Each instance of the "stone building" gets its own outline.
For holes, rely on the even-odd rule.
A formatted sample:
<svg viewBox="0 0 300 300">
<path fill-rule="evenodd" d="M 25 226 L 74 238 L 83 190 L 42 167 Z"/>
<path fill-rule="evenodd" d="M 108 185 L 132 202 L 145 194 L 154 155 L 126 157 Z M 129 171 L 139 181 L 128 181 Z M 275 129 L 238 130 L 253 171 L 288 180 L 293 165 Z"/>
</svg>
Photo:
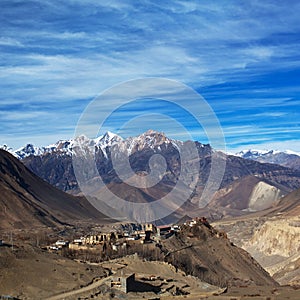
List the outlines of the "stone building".
<svg viewBox="0 0 300 300">
<path fill-rule="evenodd" d="M 112 278 L 110 282 L 110 287 L 113 288 L 117 289 L 125 293 L 127 293 L 133 291 L 134 291 L 135 283 L 135 273 L 125 274 L 122 269 L 121 271 L 117 272 Z"/>
</svg>

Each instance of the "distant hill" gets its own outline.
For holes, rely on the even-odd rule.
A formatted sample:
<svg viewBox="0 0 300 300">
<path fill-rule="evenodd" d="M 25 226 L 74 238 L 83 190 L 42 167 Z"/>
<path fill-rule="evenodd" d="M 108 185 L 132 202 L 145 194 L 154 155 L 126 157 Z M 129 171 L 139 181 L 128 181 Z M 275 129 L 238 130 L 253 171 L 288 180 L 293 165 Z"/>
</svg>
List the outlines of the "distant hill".
<svg viewBox="0 0 300 300">
<path fill-rule="evenodd" d="M 206 208 L 212 211 L 219 211 L 224 216 L 236 216 L 256 211 L 260 211 L 273 206 L 280 198 L 289 193 L 290 190 L 284 186 L 252 175 L 249 175 L 237 180 L 221 189 L 216 192 L 212 200 Z"/>
<path fill-rule="evenodd" d="M 285 216 L 300 216 L 300 189 L 298 189 L 290 193 L 278 201 L 278 202 L 270 214 L 272 215 L 277 214 L 282 214 Z"/>
<path fill-rule="evenodd" d="M 20 161 L 4 150 L 0 150 L 0 229 L 19 228 L 30 228 L 40 226 L 59 226 L 63 224 L 71 224 L 77 221 L 83 220 L 97 222 L 107 222 L 105 216 L 100 213 L 83 197 L 75 197 L 65 193 L 57 189 L 41 179 L 26 168 Z"/>
</svg>

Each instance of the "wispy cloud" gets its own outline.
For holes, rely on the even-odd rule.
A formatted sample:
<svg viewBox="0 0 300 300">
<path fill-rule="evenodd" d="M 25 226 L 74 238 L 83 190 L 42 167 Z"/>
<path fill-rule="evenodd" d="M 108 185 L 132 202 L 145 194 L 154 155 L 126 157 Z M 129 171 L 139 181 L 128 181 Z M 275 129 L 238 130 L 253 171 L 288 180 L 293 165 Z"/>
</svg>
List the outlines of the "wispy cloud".
<svg viewBox="0 0 300 300">
<path fill-rule="evenodd" d="M 262 143 L 270 143 L 290 131 L 289 139 L 296 140 L 298 132 L 299 108 L 300 44 L 299 39 L 300 25 L 299 21 L 300 5 L 297 1 L 265 1 L 238 2 L 218 1 L 164 1 L 160 3 L 148 0 L 139 2 L 125 1 L 91 1 L 68 0 L 63 2 L 34 0 L 30 1 L 3 1 L 1 5 L 0 68 L 0 102 L 2 134 L 1 142 L 16 131 L 23 138 L 11 140 L 14 147 L 18 147 L 27 133 L 29 142 L 39 136 L 50 143 L 64 135 L 72 136 L 74 126 L 85 107 L 95 96 L 111 86 L 129 79 L 158 76 L 179 80 L 193 87 L 203 94 L 217 114 L 224 129 L 228 147 L 236 147 L 247 142 L 251 144 L 257 134 Z M 168 131 L 168 122 L 157 117 L 155 123 L 163 131 Z M 140 128 L 131 125 L 126 134 L 134 135 Z M 121 123 L 115 122 L 111 130 L 123 127 Z M 41 134 L 32 132 L 32 124 L 39 129 Z M 178 130 L 174 128 L 173 135 L 179 135 Z M 123 111 L 124 116 L 129 116 L 130 112 Z M 168 110 L 162 110 L 166 115 Z M 147 121 L 142 125 L 147 127 Z"/>
</svg>

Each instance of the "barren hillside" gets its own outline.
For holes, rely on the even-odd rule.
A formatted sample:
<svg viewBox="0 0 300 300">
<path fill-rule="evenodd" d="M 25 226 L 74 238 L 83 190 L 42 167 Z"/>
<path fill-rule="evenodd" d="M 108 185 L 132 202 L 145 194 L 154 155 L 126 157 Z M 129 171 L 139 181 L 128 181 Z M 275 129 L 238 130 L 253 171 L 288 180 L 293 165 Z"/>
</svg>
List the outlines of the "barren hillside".
<svg viewBox="0 0 300 300">
<path fill-rule="evenodd" d="M 32 173 L 18 160 L 6 151 L 0 150 L 0 229 L 19 228 L 31 228 L 35 226 L 58 226 L 66 223 L 70 223 L 81 220 L 91 221 L 106 222 L 104 216 L 94 209 L 92 205 L 85 199 L 81 197 L 75 197 L 65 193 L 55 188 Z"/>
</svg>

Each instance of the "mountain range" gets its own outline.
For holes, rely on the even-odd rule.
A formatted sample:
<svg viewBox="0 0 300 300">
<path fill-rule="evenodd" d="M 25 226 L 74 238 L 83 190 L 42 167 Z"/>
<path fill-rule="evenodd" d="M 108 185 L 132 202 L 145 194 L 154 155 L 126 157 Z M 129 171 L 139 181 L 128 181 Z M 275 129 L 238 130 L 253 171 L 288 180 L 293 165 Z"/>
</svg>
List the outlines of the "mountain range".
<svg viewBox="0 0 300 300">
<path fill-rule="evenodd" d="M 235 154 L 235 155 L 243 158 L 248 159 L 254 160 L 263 163 L 269 163 L 276 164 L 290 168 L 298 170 L 300 170 L 300 153 L 288 150 L 284 151 L 268 150 L 244 150 Z"/>
<path fill-rule="evenodd" d="M 94 151 L 97 168 L 109 191 L 130 202 L 151 203 L 167 195 L 175 186 L 181 170 L 180 152 L 185 142 L 173 140 L 158 132 L 149 131 L 139 136 L 125 139 L 109 132 L 96 139 L 90 139 L 82 135 L 72 140 L 60 141 L 53 145 L 40 148 L 29 145 L 14 152 L 14 155 L 0 149 L 0 229 L 5 231 L 14 229 L 51 228 L 62 228 L 66 225 L 101 223 L 113 221 L 99 211 L 82 195 L 75 176 L 72 162 L 79 145 L 83 155 L 89 156 Z M 219 220 L 218 227 L 226 232 L 233 243 L 247 251 L 281 284 L 299 284 L 299 251 L 300 173 L 295 166 L 288 167 L 273 163 L 259 162 L 258 158 L 281 154 L 274 151 L 270 152 L 247 151 L 236 156 L 222 153 L 212 149 L 210 145 L 195 142 L 199 158 L 188 162 L 189 166 L 196 166 L 199 171 L 199 178 L 191 196 L 184 205 L 158 223 L 171 223 L 197 216 L 206 216 L 211 220 Z M 114 169 L 113 161 L 125 153 L 128 157 L 132 169 L 141 178 L 151 172 L 148 161 L 155 154 L 160 154 L 165 158 L 166 168 L 159 183 L 151 187 L 140 188 L 122 181 Z M 270 279 L 257 264 L 250 266 L 252 258 L 243 252 L 226 239 L 214 238 L 211 242 L 199 243 L 196 253 L 202 253 L 204 257 L 197 256 L 197 261 L 205 262 L 210 277 L 214 278 L 215 261 L 209 259 L 216 259 L 217 254 L 206 256 L 207 247 L 220 248 L 220 261 L 224 259 L 224 252 L 228 257 L 237 248 L 233 261 L 239 256 L 243 257 L 246 262 L 245 267 L 238 270 L 247 274 L 253 269 L 253 278 L 261 277 L 271 283 Z M 216 191 L 211 200 L 205 207 L 199 208 L 199 202 L 211 168 L 212 157 L 215 154 L 227 163 L 220 188 Z M 193 232 L 187 232 L 187 240 L 182 239 L 166 241 L 169 249 L 183 247 L 191 242 Z M 112 195 L 100 187 L 96 192 L 109 203 Z M 194 249 L 187 248 L 179 259 L 194 257 Z M 88 172 L 90 168 L 83 163 L 79 166 Z M 151 211 L 144 210 L 142 214 L 151 214 Z M 298 156 L 291 153 L 284 153 L 287 155 Z M 168 208 L 173 209 L 171 201 Z M 232 267 L 232 261 L 226 261 Z"/>
<path fill-rule="evenodd" d="M 289 150 L 284 151 L 274 150 L 262 150 L 248 149 L 235 153 L 234 156 L 257 161 L 263 163 L 277 164 L 283 166 L 299 170 L 300 168 L 300 152 L 297 152 Z M 154 131 L 150 130 L 139 137 L 131 137 L 125 140 L 118 135 L 108 131 L 103 135 L 94 139 L 90 139 L 83 137 L 87 139 L 87 144 L 100 148 L 106 155 L 106 148 L 125 141 L 125 145 L 122 147 L 126 147 L 129 154 L 136 149 L 134 148 L 138 145 L 138 151 L 145 147 L 147 142 L 150 147 L 155 147 L 155 143 L 159 143 L 160 141 L 149 138 Z M 67 140 L 60 140 L 56 143 L 43 147 L 37 147 L 31 144 L 28 144 L 16 150 L 13 149 L 6 145 L 1 146 L 1 148 L 11 153 L 20 160 L 30 156 L 40 156 L 49 153 L 59 153 L 69 155 L 73 155 L 73 147 L 78 139 L 78 138 Z M 165 142 L 177 144 L 181 141 L 165 138 Z M 142 141 L 147 135 L 147 138 Z"/>
<path fill-rule="evenodd" d="M 152 202 L 169 193 L 176 184 L 180 175 L 181 170 L 180 151 L 189 141 L 184 142 L 170 139 L 163 133 L 150 130 L 140 135 L 124 139 L 117 135 L 109 132 L 102 136 L 95 139 L 91 139 L 85 136 L 80 136 L 70 140 L 61 140 L 55 144 L 44 147 L 35 147 L 29 144 L 13 152 L 16 157 L 35 174 L 54 186 L 62 190 L 75 195 L 81 194 L 74 172 L 72 160 L 78 146 L 84 155 L 88 155 L 94 150 L 97 169 L 103 181 L 112 192 L 131 202 Z M 277 164 L 257 161 L 263 154 L 256 153 L 251 156 L 249 151 L 238 155 L 229 155 L 212 149 L 210 145 L 194 142 L 199 157 L 188 162 L 190 168 L 199 170 L 199 177 L 194 187 L 192 195 L 178 214 L 178 218 L 187 211 L 194 214 L 203 213 L 217 219 L 227 216 L 237 216 L 252 211 L 261 210 L 270 207 L 283 196 L 300 187 L 300 171 L 296 169 Z M 160 178 L 160 182 L 150 188 L 141 188 L 130 185 L 122 181 L 114 168 L 113 162 L 125 155 L 129 157 L 129 162 L 134 174 L 139 174 L 138 179 L 150 173 L 149 160 L 155 154 L 161 154 L 166 160 L 166 169 Z M 227 164 L 219 190 L 215 194 L 211 202 L 205 207 L 200 209 L 198 204 L 211 170 L 212 160 L 212 155 L 216 155 Z M 80 167 L 89 173 L 88 167 L 82 163 Z M 110 195 L 103 194 L 103 190 L 99 190 L 98 193 L 109 199 Z M 184 182 L 191 182 L 190 178 L 184 178 Z M 285 154 L 294 156 L 299 157 L 294 154 Z M 272 152 L 275 156 L 279 153 Z M 187 171 L 186 177 L 190 176 Z"/>
</svg>

